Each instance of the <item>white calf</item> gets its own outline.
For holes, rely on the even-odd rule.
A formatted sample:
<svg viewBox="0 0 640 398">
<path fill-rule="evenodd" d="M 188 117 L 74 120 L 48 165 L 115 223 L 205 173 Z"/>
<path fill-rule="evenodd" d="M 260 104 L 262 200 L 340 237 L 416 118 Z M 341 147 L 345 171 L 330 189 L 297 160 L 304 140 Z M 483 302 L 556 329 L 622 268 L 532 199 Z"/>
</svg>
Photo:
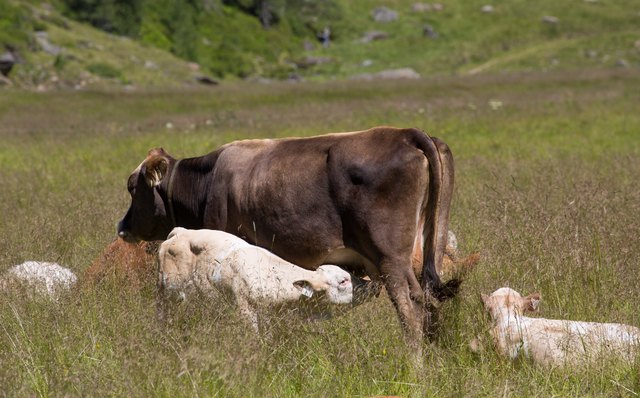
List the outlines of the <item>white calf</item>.
<svg viewBox="0 0 640 398">
<path fill-rule="evenodd" d="M 616 357 L 621 360 L 632 363 L 637 355 L 640 342 L 640 329 L 629 325 L 534 318 L 523 316 L 523 311 L 537 311 L 540 295 L 536 293 L 523 297 L 513 289 L 504 287 L 497 290 L 489 296 L 482 294 L 482 300 L 486 309 L 495 323 L 491 331 L 494 343 L 499 353 L 512 359 L 522 354 L 533 359 L 536 363 L 553 366 L 579 366 L 606 356 Z"/>
<path fill-rule="evenodd" d="M 169 235 L 167 240 L 161 244 L 159 251 L 159 284 L 161 291 L 175 292 L 184 298 L 192 287 L 206 293 L 216 289 L 231 293 L 241 312 L 252 323 L 254 330 L 258 328 L 256 311 L 258 307 L 271 306 L 297 302 L 303 296 L 324 296 L 319 300 L 335 304 L 350 304 L 353 299 L 353 287 L 351 278 L 349 273 L 334 265 L 322 265 L 315 271 L 309 271 L 288 262 L 262 248 L 254 246 L 235 236 L 222 231 L 212 230 L 188 230 L 177 226 Z"/>
</svg>

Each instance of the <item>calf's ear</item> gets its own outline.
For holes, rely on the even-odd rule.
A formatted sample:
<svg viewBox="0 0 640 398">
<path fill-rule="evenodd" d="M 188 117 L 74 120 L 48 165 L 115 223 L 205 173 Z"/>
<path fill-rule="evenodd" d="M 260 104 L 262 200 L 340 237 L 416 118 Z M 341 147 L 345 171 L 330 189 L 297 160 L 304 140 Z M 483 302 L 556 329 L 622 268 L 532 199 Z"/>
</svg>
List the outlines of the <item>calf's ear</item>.
<svg viewBox="0 0 640 398">
<path fill-rule="evenodd" d="M 489 297 L 488 295 L 481 293 L 480 296 L 484 306 L 486 307 L 488 303 Z"/>
<path fill-rule="evenodd" d="M 310 282 L 305 280 L 300 280 L 293 282 L 293 284 L 298 290 L 300 290 L 301 294 L 307 297 L 312 297 L 314 292 L 314 290 Z"/>
<path fill-rule="evenodd" d="M 524 310 L 526 311 L 533 312 L 537 312 L 539 308 L 541 297 L 540 293 L 533 293 L 523 298 L 524 302 Z"/>
<path fill-rule="evenodd" d="M 167 158 L 161 155 L 155 154 L 149 157 L 145 162 L 144 173 L 145 180 L 150 187 L 154 187 L 159 185 L 166 174 L 168 169 L 168 162 Z"/>
</svg>

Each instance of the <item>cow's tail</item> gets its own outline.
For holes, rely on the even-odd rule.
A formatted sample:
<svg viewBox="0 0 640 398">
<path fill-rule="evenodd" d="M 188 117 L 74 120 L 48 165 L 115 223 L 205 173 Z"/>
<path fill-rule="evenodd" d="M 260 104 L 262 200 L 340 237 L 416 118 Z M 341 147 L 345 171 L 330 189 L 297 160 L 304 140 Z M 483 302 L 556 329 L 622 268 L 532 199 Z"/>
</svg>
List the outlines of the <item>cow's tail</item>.
<svg viewBox="0 0 640 398">
<path fill-rule="evenodd" d="M 454 278 L 443 284 L 437 271 L 441 268 L 442 261 L 447 241 L 449 212 L 453 190 L 454 178 L 453 157 L 449 148 L 445 143 L 437 138 L 428 135 L 418 130 L 419 134 L 414 134 L 416 146 L 424 153 L 429 164 L 428 168 L 429 178 L 426 212 L 423 233 L 424 240 L 422 277 L 421 284 L 423 289 L 428 292 L 439 301 L 444 301 L 455 296 L 458 292 L 461 280 Z"/>
</svg>

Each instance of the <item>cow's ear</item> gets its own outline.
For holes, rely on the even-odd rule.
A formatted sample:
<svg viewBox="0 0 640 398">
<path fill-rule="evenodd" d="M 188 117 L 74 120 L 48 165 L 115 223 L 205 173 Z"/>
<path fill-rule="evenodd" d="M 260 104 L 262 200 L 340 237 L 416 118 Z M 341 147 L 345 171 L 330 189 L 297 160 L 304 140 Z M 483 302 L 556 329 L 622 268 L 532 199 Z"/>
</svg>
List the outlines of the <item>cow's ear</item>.
<svg viewBox="0 0 640 398">
<path fill-rule="evenodd" d="M 489 295 L 488 295 L 481 293 L 480 296 L 484 306 L 486 307 L 488 303 L 489 299 Z"/>
<path fill-rule="evenodd" d="M 145 170 L 144 174 L 145 180 L 150 187 L 154 187 L 159 185 L 164 177 L 167 173 L 168 167 L 168 161 L 166 157 L 162 156 L 151 156 L 146 160 L 145 165 Z"/>
<path fill-rule="evenodd" d="M 524 310 L 526 311 L 533 312 L 537 312 L 539 308 L 541 297 L 540 293 L 533 293 L 523 298 L 524 304 Z"/>
</svg>

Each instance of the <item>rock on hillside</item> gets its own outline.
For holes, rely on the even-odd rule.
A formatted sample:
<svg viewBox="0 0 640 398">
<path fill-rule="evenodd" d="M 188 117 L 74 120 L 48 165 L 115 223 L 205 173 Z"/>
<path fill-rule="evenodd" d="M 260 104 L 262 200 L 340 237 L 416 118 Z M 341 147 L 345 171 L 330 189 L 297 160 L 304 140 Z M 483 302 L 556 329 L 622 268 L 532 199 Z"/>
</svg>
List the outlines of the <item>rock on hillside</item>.
<svg viewBox="0 0 640 398">
<path fill-rule="evenodd" d="M 0 72 L 4 77 L 8 76 L 16 62 L 14 55 L 10 52 L 8 51 L 0 55 Z"/>
<path fill-rule="evenodd" d="M 382 6 L 374 9 L 372 12 L 373 19 L 377 22 L 381 22 L 385 23 L 394 21 L 398 19 L 398 15 L 397 11 Z"/>
<path fill-rule="evenodd" d="M 400 69 L 385 70 L 375 73 L 368 73 L 356 75 L 351 78 L 357 80 L 374 80 L 397 79 L 419 79 L 422 77 L 416 71 L 411 68 L 398 68 Z"/>
</svg>

